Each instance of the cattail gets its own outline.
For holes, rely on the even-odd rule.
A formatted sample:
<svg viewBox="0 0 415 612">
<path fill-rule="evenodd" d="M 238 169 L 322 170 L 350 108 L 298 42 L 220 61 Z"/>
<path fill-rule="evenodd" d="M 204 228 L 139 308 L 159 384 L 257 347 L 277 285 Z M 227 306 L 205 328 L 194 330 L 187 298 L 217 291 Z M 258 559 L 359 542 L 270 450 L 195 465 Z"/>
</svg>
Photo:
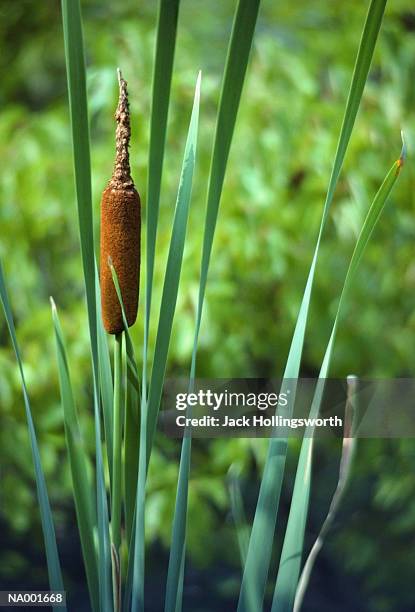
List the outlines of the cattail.
<svg viewBox="0 0 415 612">
<path fill-rule="evenodd" d="M 111 334 L 119 334 L 124 328 L 121 309 L 109 265 L 111 259 L 118 278 L 128 326 L 133 325 L 137 316 L 139 285 L 140 257 L 140 199 L 131 176 L 128 148 L 131 134 L 129 108 L 127 92 L 127 84 L 118 69 L 119 89 L 119 99 L 115 117 L 117 122 L 116 133 L 116 157 L 112 177 L 102 195 L 101 204 L 100 276 L 102 320 L 106 331 Z"/>
</svg>

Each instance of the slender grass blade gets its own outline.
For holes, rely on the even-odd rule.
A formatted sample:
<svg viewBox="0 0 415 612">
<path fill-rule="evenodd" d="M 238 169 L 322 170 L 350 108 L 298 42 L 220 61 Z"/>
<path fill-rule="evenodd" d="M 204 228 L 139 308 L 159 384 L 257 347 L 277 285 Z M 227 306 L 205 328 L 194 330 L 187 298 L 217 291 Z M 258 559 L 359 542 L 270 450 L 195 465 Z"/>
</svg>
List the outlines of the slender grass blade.
<svg viewBox="0 0 415 612">
<path fill-rule="evenodd" d="M 112 263 L 113 262 L 109 262 L 113 280 L 122 311 L 125 335 L 127 380 L 126 401 L 125 457 L 125 468 L 124 472 L 125 480 L 125 498 L 126 528 L 127 541 L 130 542 L 131 536 L 133 519 L 135 510 L 137 479 L 138 477 L 138 457 L 139 447 L 138 443 L 140 430 L 138 420 L 138 405 L 140 388 L 137 364 L 134 348 L 129 331 L 120 287 L 116 271 Z"/>
<path fill-rule="evenodd" d="M 236 530 L 242 568 L 245 564 L 249 540 L 249 530 L 243 503 L 243 498 L 238 474 L 233 473 L 233 470 L 229 470 L 229 493 L 231 510 Z"/>
<path fill-rule="evenodd" d="M 312 435 L 313 429 L 309 427 L 303 440 L 299 458 L 290 511 L 279 567 L 272 608 L 272 612 L 291 612 L 293 605 L 300 571 L 306 521 L 308 510 L 311 482 L 312 451 L 314 442 Z M 400 158 L 395 162 L 385 178 L 370 207 L 358 238 L 345 279 L 330 337 L 323 360 L 309 415 L 311 419 L 318 417 L 332 355 L 334 343 L 342 309 L 346 298 L 352 286 L 362 256 L 372 233 L 382 213 L 388 197 L 399 175 L 404 159 L 404 150 Z"/>
<path fill-rule="evenodd" d="M 177 27 L 180 0 L 159 0 L 158 19 L 153 80 L 151 118 L 148 170 L 147 242 L 147 266 L 145 324 L 146 335 L 144 346 L 147 350 L 148 330 L 150 315 L 156 241 L 162 171 L 165 147 L 167 121 L 171 87 L 172 73 L 175 51 Z"/>
<path fill-rule="evenodd" d="M 146 287 L 143 356 L 141 422 L 139 427 L 138 420 L 138 394 L 132 384 L 127 383 L 125 438 L 125 485 L 126 527 L 127 539 L 130 545 L 130 552 L 125 593 L 124 606 L 128 607 L 132 591 L 132 584 L 134 573 L 134 556 L 136 521 L 136 499 L 137 491 L 139 454 L 145 451 L 145 459 L 147 463 L 146 440 L 147 423 L 146 419 L 147 377 L 147 355 L 156 242 L 162 171 L 165 147 L 167 121 L 171 87 L 171 83 L 176 41 L 177 25 L 180 0 L 159 0 L 158 19 L 153 77 L 147 194 L 148 201 L 146 229 L 147 233 L 146 248 Z M 144 558 L 139 564 L 144 568 Z"/>
<path fill-rule="evenodd" d="M 199 111 L 201 74 L 199 73 L 196 85 L 193 106 L 186 143 L 177 199 L 162 296 L 153 367 L 149 390 L 148 404 L 144 392 L 142 396 L 141 415 L 139 470 L 137 489 L 135 534 L 134 541 L 134 562 L 132 596 L 132 606 L 134 610 L 144 610 L 144 507 L 146 474 L 156 427 L 165 373 L 169 343 L 178 291 L 190 203 L 196 151 Z"/>
<path fill-rule="evenodd" d="M 138 475 L 138 461 L 140 432 L 138 408 L 139 404 L 140 388 L 140 384 L 138 374 L 137 362 L 133 345 L 129 331 L 120 289 L 119 283 L 115 269 L 111 263 L 110 265 L 113 279 L 122 311 L 125 334 L 126 383 L 125 408 L 124 451 L 124 491 L 126 530 L 127 543 L 131 541 L 133 520 L 135 511 L 137 481 Z"/>
<path fill-rule="evenodd" d="M 165 612 L 180 612 L 182 608 L 182 597 L 184 574 L 185 551 L 186 539 L 186 522 L 188 498 L 188 485 L 190 466 L 191 439 L 189 430 L 185 435 L 183 440 L 180 460 L 179 471 L 172 536 L 171 550 L 170 551 L 165 603 Z"/>
<path fill-rule="evenodd" d="M 38 446 L 24 373 L 19 346 L 17 340 L 12 312 L 7 292 L 2 265 L 0 260 L 0 297 L 12 343 L 18 365 L 20 374 L 25 407 L 34 466 L 38 500 L 45 546 L 50 589 L 60 591 L 64 591 L 61 567 L 58 554 L 54 524 L 43 471 Z M 59 610 L 57 607 L 53 610 Z"/>
<path fill-rule="evenodd" d="M 210 172 L 204 233 L 200 281 L 190 379 L 190 387 L 195 376 L 197 350 L 209 265 L 225 173 L 244 81 L 260 4 L 260 0 L 239 0 L 236 11 L 228 51 L 219 105 Z M 172 536 L 166 594 L 165 611 L 180 612 L 182 605 L 188 489 L 191 454 L 191 431 L 189 431 L 182 443 Z"/>
<path fill-rule="evenodd" d="M 292 386 L 288 411 L 292 411 L 295 399 L 296 385 L 288 382 L 297 379 L 299 373 L 307 320 L 318 255 L 322 236 L 326 223 L 360 103 L 382 21 L 386 0 L 371 0 L 362 35 L 354 69 L 338 143 L 323 210 L 321 224 L 292 340 L 285 370 L 283 386 Z M 259 494 L 242 582 L 237 612 L 255 612 L 262 608 L 272 551 L 273 537 L 275 530 L 287 450 L 287 440 L 274 438 L 270 441 Z"/>
<path fill-rule="evenodd" d="M 260 4 L 260 0 L 239 0 L 235 15 L 228 52 L 219 104 L 210 172 L 207 201 L 199 293 L 199 304 L 197 316 L 197 329 L 199 329 L 202 313 L 203 298 L 205 293 L 210 259 L 212 248 L 224 178 L 238 110 L 256 23 Z"/>
<path fill-rule="evenodd" d="M 85 66 L 82 29 L 82 20 L 79 0 L 61 0 L 70 114 L 71 120 L 74 160 L 75 179 L 81 252 L 86 292 L 94 385 L 94 406 L 96 457 L 97 513 L 98 523 L 100 610 L 104 612 L 112 611 L 111 574 L 111 558 L 109 538 L 109 522 L 101 442 L 100 401 L 101 394 L 100 390 L 98 332 L 95 283 L 96 266 L 95 261 L 91 185 L 91 173 Z"/>
<path fill-rule="evenodd" d="M 94 540 L 94 530 L 96 526 L 96 514 L 92 483 L 90 481 L 90 472 L 74 399 L 67 357 L 66 346 L 55 303 L 51 297 L 52 312 L 55 334 L 61 398 L 64 418 L 66 440 L 71 471 L 77 519 L 90 597 L 94 612 L 99 610 L 98 592 L 99 594 L 98 580 L 97 561 Z"/>
<path fill-rule="evenodd" d="M 98 397 L 98 395 L 95 391 L 94 396 L 95 443 L 96 447 L 96 480 L 97 502 L 98 536 L 98 548 L 99 592 L 100 612 L 113 612 L 113 602 L 111 572 L 111 554 L 109 530 L 109 522 L 107 496 L 106 492 L 103 461 L 101 446 L 101 430 Z"/>
<path fill-rule="evenodd" d="M 146 442 L 146 422 L 145 417 L 146 411 L 146 407 L 142 405 L 140 431 L 139 459 L 144 467 L 144 482 L 141 481 L 141 477 L 138 472 L 135 472 L 134 494 L 140 498 L 137 503 L 137 499 L 131 500 L 132 506 L 131 505 L 132 514 L 131 518 L 130 535 L 127 534 L 129 545 L 129 554 L 126 584 L 124 599 L 124 609 L 128 608 L 133 590 L 134 572 L 139 572 L 139 582 L 136 574 L 136 583 L 140 583 L 139 593 L 144 593 L 144 510 L 145 488 Z M 127 389 L 130 385 L 130 392 L 133 393 L 134 401 L 138 402 L 139 394 L 139 387 L 138 374 L 134 350 L 129 331 L 119 282 L 116 271 L 111 261 L 109 263 L 115 288 L 121 308 L 124 326 L 126 341 L 127 379 Z M 141 545 L 136 548 L 135 543 L 137 523 L 140 525 L 143 539 Z M 140 600 L 139 606 L 143 605 Z M 138 437 L 138 426 L 136 436 Z M 131 490 L 129 493 L 131 499 Z"/>
<path fill-rule="evenodd" d="M 161 396 L 165 373 L 167 358 L 178 291 L 187 225 L 189 211 L 195 161 L 199 111 L 201 74 L 199 73 L 196 85 L 194 103 L 185 148 L 173 224 L 161 302 L 152 373 L 149 387 L 148 410 L 147 463 L 149 458 L 155 433 Z"/>
<path fill-rule="evenodd" d="M 101 401 L 103 414 L 108 466 L 111 480 L 112 476 L 112 459 L 113 437 L 113 384 L 110 357 L 107 336 L 104 328 L 100 311 L 100 306 L 101 296 L 98 271 L 95 265 L 95 283 L 96 301 L 97 323 L 98 354 L 99 372 L 99 384 L 101 395 Z"/>
<path fill-rule="evenodd" d="M 140 435 L 139 410 L 139 394 L 138 375 L 132 343 L 126 340 L 127 381 L 126 385 L 125 408 L 124 449 L 124 489 L 125 511 L 126 533 L 127 542 L 130 542 L 133 525 L 133 520 L 135 509 L 138 472 L 139 443 Z"/>
<path fill-rule="evenodd" d="M 332 499 L 326 519 L 304 565 L 298 584 L 295 597 L 293 612 L 300 612 L 311 574 L 317 557 L 322 547 L 327 534 L 333 522 L 344 495 L 348 483 L 356 447 L 357 440 L 354 434 L 358 416 L 356 406 L 357 377 L 352 376 L 347 377 L 347 399 L 345 409 L 344 432 L 338 482 L 335 492 Z"/>
<path fill-rule="evenodd" d="M 138 426 L 138 396 L 132 385 L 127 385 L 125 454 L 126 512 L 126 530 L 131 553 L 129 559 L 125 597 L 125 608 L 129 605 L 132 589 L 134 570 L 134 556 L 136 521 L 136 500 L 138 476 L 138 456 L 144 451 L 147 463 L 146 440 L 147 423 L 146 419 L 147 407 L 147 354 L 155 254 L 162 171 L 164 155 L 167 122 L 176 39 L 178 15 L 180 0 L 160 0 L 159 5 L 153 80 L 147 193 L 148 200 L 147 227 L 146 287 L 143 356 L 141 422 Z M 140 565 L 144 567 L 143 557 Z"/>
<path fill-rule="evenodd" d="M 61 0 L 66 64 L 74 159 L 75 181 L 81 251 L 88 310 L 89 325 L 94 366 L 97 367 L 97 333 L 96 310 L 95 281 L 95 262 L 91 184 L 91 176 L 89 132 L 86 90 L 85 63 L 84 54 L 80 0 Z"/>
</svg>

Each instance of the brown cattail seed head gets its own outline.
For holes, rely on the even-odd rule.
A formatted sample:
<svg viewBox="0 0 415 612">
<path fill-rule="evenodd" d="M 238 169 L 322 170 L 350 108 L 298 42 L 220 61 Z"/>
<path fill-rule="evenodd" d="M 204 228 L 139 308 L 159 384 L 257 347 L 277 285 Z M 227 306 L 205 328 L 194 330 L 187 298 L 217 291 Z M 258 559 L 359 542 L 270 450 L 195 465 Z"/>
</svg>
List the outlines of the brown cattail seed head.
<svg viewBox="0 0 415 612">
<path fill-rule="evenodd" d="M 124 328 L 121 309 L 108 262 L 112 260 L 118 278 L 128 326 L 133 325 L 137 316 L 139 285 L 140 257 L 140 232 L 141 224 L 139 195 L 135 188 L 131 175 L 128 150 L 131 132 L 127 88 L 127 84 L 118 70 L 120 94 L 115 117 L 117 122 L 116 135 L 116 158 L 112 177 L 102 195 L 101 204 L 100 272 L 102 320 L 106 331 L 111 334 L 120 333 Z"/>
</svg>

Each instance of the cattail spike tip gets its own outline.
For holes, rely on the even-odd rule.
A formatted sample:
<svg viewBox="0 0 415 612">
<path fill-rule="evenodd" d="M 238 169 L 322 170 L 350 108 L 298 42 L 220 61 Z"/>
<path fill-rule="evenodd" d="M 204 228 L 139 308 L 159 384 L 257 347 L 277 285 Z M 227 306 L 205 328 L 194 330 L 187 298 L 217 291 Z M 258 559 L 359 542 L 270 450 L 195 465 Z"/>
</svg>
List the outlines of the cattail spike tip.
<svg viewBox="0 0 415 612">
<path fill-rule="evenodd" d="M 119 99 L 115 115 L 116 123 L 116 154 L 113 175 L 102 195 L 101 204 L 100 282 L 101 286 L 101 302 L 103 323 L 107 333 L 119 334 L 124 328 L 121 309 L 109 265 L 109 261 L 114 266 L 119 282 L 128 325 L 130 326 L 136 321 L 138 303 L 140 256 L 140 199 L 132 180 L 129 159 L 129 145 L 131 133 L 127 85 L 118 67 Z"/>
</svg>

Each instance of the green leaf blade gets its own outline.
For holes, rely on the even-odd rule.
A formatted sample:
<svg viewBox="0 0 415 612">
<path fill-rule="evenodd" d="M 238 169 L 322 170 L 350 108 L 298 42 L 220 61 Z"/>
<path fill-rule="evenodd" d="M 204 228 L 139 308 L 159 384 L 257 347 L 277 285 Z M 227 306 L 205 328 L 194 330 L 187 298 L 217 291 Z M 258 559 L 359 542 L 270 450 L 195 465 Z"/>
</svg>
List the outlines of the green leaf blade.
<svg viewBox="0 0 415 612">
<path fill-rule="evenodd" d="M 19 370 L 20 375 L 27 421 L 35 473 L 36 486 L 46 554 L 50 590 L 64 591 L 62 575 L 57 546 L 56 537 L 52 514 L 43 469 L 41 463 L 39 450 L 25 378 L 21 356 L 16 335 L 14 321 L 6 287 L 2 264 L 0 260 L 0 297 Z M 53 607 L 54 611 L 59 610 L 59 608 Z"/>
<path fill-rule="evenodd" d="M 197 316 L 197 329 L 199 329 L 201 320 L 203 300 L 205 293 L 209 266 L 226 168 L 235 126 L 239 105 L 260 4 L 260 0 L 239 0 L 235 15 L 228 52 L 220 98 L 214 141 L 209 179 L 201 271 L 201 277 L 199 291 L 199 304 Z"/>
<path fill-rule="evenodd" d="M 357 380 L 355 376 L 347 376 L 347 397 L 345 409 L 344 431 L 338 481 L 329 509 L 328 513 L 317 538 L 309 554 L 301 574 L 297 587 L 294 603 L 293 612 L 300 612 L 305 593 L 318 555 L 323 545 L 326 536 L 332 524 L 345 492 L 348 482 L 354 457 L 357 439 L 354 435 L 358 418 L 356 403 Z"/>
<path fill-rule="evenodd" d="M 152 373 L 149 387 L 148 410 L 147 461 L 150 455 L 156 428 L 159 408 L 166 367 L 167 358 L 178 291 L 190 203 L 196 152 L 196 148 L 199 113 L 201 73 L 199 74 L 196 85 L 192 113 L 186 142 L 172 231 L 163 288 Z"/>
<path fill-rule="evenodd" d="M 164 379 L 173 320 L 178 291 L 190 203 L 195 161 L 199 113 L 201 74 L 199 73 L 196 83 L 194 101 L 185 148 L 177 198 L 161 302 L 153 368 L 149 390 L 148 403 L 145 393 L 144 381 L 141 406 L 140 441 L 139 464 L 136 503 L 136 514 L 134 538 L 134 552 L 132 576 L 132 608 L 136 610 L 144 610 L 144 512 L 146 476 L 156 427 Z"/>
<path fill-rule="evenodd" d="M 124 448 L 125 455 L 124 460 L 124 482 L 126 525 L 126 529 L 127 541 L 130 542 L 132 533 L 133 519 L 135 510 L 138 473 L 138 463 L 140 431 L 138 419 L 138 409 L 140 385 L 138 375 L 137 361 L 131 337 L 129 332 L 120 285 L 117 274 L 112 262 L 109 262 L 112 277 L 121 309 L 125 335 L 126 379 L 125 415 Z"/>
<path fill-rule="evenodd" d="M 308 512 L 311 483 L 312 452 L 314 443 L 313 431 L 310 427 L 303 439 L 299 458 L 290 511 L 279 567 L 272 608 L 272 612 L 292 612 L 300 572 L 306 522 Z M 314 419 L 318 417 L 325 388 L 325 381 L 328 375 L 338 325 L 345 300 L 350 290 L 366 246 L 383 211 L 389 195 L 397 180 L 402 164 L 402 158 L 393 164 L 386 176 L 369 209 L 354 249 L 347 272 L 328 344 L 326 349 L 310 411 L 309 418 Z"/>
<path fill-rule="evenodd" d="M 90 152 L 85 67 L 81 10 L 79 0 L 61 0 L 69 101 L 74 159 L 75 181 L 81 252 L 87 301 L 89 325 L 94 366 L 97 370 L 97 334 L 96 311 L 94 238 L 92 205 Z"/>
<path fill-rule="evenodd" d="M 91 172 L 86 84 L 86 76 L 80 0 L 61 0 L 65 53 L 73 147 L 75 181 L 82 261 L 86 293 L 94 386 L 94 405 L 96 464 L 97 509 L 99 550 L 98 559 L 100 602 L 100 611 L 105 612 L 112 612 L 111 561 L 109 538 L 109 522 L 101 442 L 100 401 L 101 397 L 98 334 L 97 307 L 95 285 L 96 264 L 95 260 L 91 184 Z"/>
<path fill-rule="evenodd" d="M 283 386 L 292 385 L 289 411 L 292 411 L 295 399 L 296 385 L 291 384 L 299 374 L 311 296 L 321 240 L 332 203 L 340 172 L 343 164 L 371 63 L 375 46 L 382 22 L 386 0 L 371 0 L 362 35 L 354 69 L 330 179 L 317 240 L 291 344 L 284 374 Z M 286 440 L 274 438 L 270 441 L 250 538 L 238 605 L 238 612 L 254 612 L 262 608 L 271 557 L 273 540 L 276 524 L 288 445 Z"/>
<path fill-rule="evenodd" d="M 99 608 L 98 594 L 99 592 L 98 581 L 97 561 L 93 534 L 96 523 L 96 519 L 92 495 L 93 491 L 89 476 L 89 468 L 73 395 L 66 350 L 66 346 L 55 303 L 51 298 L 53 320 L 55 336 L 62 406 L 64 415 L 65 433 L 72 478 L 76 513 L 89 591 L 93 610 L 98 612 Z"/>
<path fill-rule="evenodd" d="M 110 479 L 112 479 L 112 459 L 113 437 L 113 385 L 112 374 L 109 350 L 106 333 L 104 328 L 100 311 L 101 305 L 101 294 L 97 266 L 95 266 L 95 283 L 96 301 L 97 323 L 98 354 L 99 374 L 99 384 L 104 424 L 104 429 L 106 445 L 107 457 Z"/>
<path fill-rule="evenodd" d="M 190 387 L 195 377 L 197 350 L 209 265 L 226 168 L 244 82 L 260 4 L 259 0 L 250 1 L 240 0 L 237 6 L 229 45 L 220 98 L 211 163 L 204 230 L 202 258 L 195 331 L 191 364 Z M 169 560 L 165 606 L 165 612 L 180 612 L 182 607 L 188 492 L 191 457 L 191 430 L 182 442 L 172 535 L 172 543 Z"/>
<path fill-rule="evenodd" d="M 147 215 L 147 259 L 145 325 L 145 338 L 144 347 L 146 353 L 147 347 L 148 331 L 150 316 L 156 242 L 163 161 L 164 157 L 167 122 L 176 41 L 177 27 L 180 0 L 160 0 L 159 7 L 153 80 L 150 137 L 148 168 L 148 181 L 147 192 L 148 196 Z"/>
</svg>

